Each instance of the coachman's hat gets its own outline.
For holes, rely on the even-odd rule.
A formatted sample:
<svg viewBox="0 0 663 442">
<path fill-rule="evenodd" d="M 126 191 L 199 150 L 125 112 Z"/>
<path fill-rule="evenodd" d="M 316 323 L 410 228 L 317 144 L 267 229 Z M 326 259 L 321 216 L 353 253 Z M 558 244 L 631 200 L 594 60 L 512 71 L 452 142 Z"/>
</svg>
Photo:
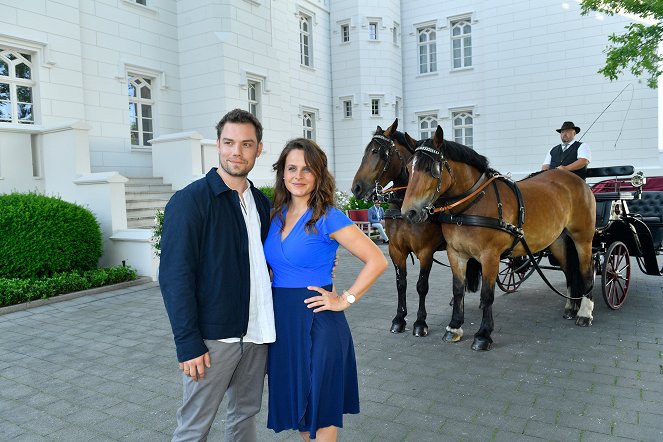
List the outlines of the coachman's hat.
<svg viewBox="0 0 663 442">
<path fill-rule="evenodd" d="M 569 121 L 565 121 L 560 129 L 556 129 L 557 132 L 560 133 L 565 130 L 570 129 L 574 129 L 577 135 L 581 130 L 579 127 L 575 126 L 573 122 Z"/>
</svg>

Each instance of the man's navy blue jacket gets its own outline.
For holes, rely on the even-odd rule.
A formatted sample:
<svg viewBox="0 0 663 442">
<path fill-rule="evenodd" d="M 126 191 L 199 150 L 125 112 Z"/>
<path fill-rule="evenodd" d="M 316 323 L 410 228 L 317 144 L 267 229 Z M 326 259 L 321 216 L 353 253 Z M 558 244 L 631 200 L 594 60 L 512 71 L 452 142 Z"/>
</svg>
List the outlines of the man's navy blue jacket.
<svg viewBox="0 0 663 442">
<path fill-rule="evenodd" d="M 200 356 L 209 351 L 202 340 L 243 337 L 246 333 L 248 325 L 250 290 L 250 272 L 247 228 L 240 207 L 239 194 L 226 185 L 217 172 L 217 168 L 212 168 L 205 177 L 192 183 L 174 194 L 166 207 L 161 242 L 161 253 L 159 273 L 160 287 L 173 332 L 179 361 L 183 362 Z M 249 182 L 261 223 L 261 240 L 265 241 L 269 228 L 270 203 L 266 196 Z"/>
</svg>

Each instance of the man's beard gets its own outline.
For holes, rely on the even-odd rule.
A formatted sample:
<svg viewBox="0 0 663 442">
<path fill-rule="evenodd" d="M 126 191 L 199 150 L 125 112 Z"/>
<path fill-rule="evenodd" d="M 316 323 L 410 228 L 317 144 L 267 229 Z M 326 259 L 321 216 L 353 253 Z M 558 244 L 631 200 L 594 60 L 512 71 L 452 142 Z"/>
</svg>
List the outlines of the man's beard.
<svg viewBox="0 0 663 442">
<path fill-rule="evenodd" d="M 247 164 L 246 167 L 241 168 L 241 170 L 233 170 L 227 166 L 224 162 L 220 162 L 220 166 L 224 171 L 226 173 L 231 176 L 236 177 L 247 177 L 250 170 L 250 169 Z"/>
</svg>

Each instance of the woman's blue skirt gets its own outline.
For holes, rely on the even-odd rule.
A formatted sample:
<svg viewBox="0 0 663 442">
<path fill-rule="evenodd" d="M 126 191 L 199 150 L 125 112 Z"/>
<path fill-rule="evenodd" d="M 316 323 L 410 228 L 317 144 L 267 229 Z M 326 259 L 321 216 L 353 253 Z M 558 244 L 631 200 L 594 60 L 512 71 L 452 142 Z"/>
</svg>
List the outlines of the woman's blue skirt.
<svg viewBox="0 0 663 442">
<path fill-rule="evenodd" d="M 355 354 L 349 326 L 343 312 L 326 311 L 315 313 L 305 305 L 304 300 L 319 294 L 304 288 L 283 288 L 273 287 L 273 299 L 276 329 L 276 342 L 269 345 L 268 371 L 269 405 L 267 427 L 277 432 L 291 428 L 302 432 L 308 431 L 311 438 L 315 438 L 317 429 L 331 426 L 342 427 L 343 413 L 359 413 L 358 383 Z"/>
</svg>

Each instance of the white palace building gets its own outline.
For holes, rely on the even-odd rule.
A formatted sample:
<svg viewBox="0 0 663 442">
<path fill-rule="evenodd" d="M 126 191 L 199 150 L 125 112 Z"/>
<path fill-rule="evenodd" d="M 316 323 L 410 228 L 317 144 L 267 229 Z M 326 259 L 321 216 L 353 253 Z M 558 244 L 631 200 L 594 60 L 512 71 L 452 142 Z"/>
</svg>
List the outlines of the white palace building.
<svg viewBox="0 0 663 442">
<path fill-rule="evenodd" d="M 0 0 L 0 193 L 38 191 L 90 207 L 102 225 L 105 252 L 100 265 L 128 264 L 153 277 L 157 265 L 149 244 L 155 208 L 163 207 L 170 195 L 217 164 L 214 126 L 225 112 L 237 107 L 252 111 L 263 123 L 265 152 L 250 177 L 258 185 L 273 183 L 271 167 L 286 140 L 300 136 L 313 138 L 326 150 L 339 190 L 348 190 L 365 148 L 378 124 L 385 129 L 398 117 L 400 129 L 417 138 L 429 137 L 439 124 L 448 138 L 470 146 L 489 158 L 493 167 L 517 178 L 539 169 L 547 150 L 560 141 L 556 130 L 567 119 L 584 129 L 579 136 L 592 147 L 592 167 L 631 164 L 649 176 L 663 175 L 663 156 L 659 141 L 659 91 L 647 88 L 645 81 L 626 74 L 612 83 L 597 73 L 604 63 L 609 34 L 623 32 L 624 26 L 638 18 L 595 14 L 581 16 L 578 0 L 454 0 Z"/>
</svg>

